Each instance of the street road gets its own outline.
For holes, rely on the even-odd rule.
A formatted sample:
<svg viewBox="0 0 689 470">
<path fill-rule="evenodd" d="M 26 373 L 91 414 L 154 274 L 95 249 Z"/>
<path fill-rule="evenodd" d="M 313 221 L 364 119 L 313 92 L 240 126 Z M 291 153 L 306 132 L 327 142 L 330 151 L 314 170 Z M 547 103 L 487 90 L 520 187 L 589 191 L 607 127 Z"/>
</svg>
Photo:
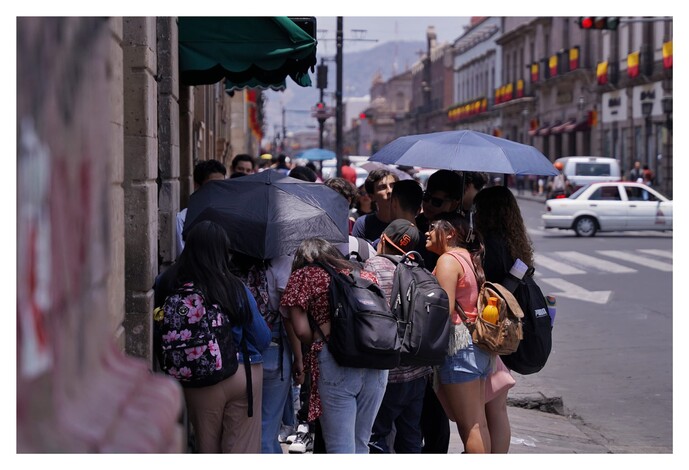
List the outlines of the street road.
<svg viewBox="0 0 689 470">
<path fill-rule="evenodd" d="M 515 375 L 519 387 L 530 387 L 550 397 L 562 397 L 565 413 L 581 418 L 587 433 L 598 438 L 614 453 L 672 453 L 673 400 L 672 351 L 673 312 L 672 305 L 672 232 L 628 232 L 600 233 L 592 238 L 579 238 L 571 231 L 544 230 L 540 217 L 544 210 L 543 202 L 520 200 L 520 207 L 535 248 L 536 280 L 545 294 L 554 294 L 557 298 L 557 310 L 553 333 L 553 351 L 545 368 L 537 374 L 526 376 Z"/>
</svg>

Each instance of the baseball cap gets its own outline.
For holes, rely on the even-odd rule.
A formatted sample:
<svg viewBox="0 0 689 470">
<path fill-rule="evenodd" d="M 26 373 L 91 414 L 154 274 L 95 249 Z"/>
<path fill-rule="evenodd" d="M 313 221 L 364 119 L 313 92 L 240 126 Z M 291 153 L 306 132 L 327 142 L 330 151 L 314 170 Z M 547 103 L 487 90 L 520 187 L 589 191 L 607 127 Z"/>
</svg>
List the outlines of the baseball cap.
<svg viewBox="0 0 689 470">
<path fill-rule="evenodd" d="M 419 231 L 415 225 L 406 219 L 396 219 L 389 223 L 388 225 L 381 235 L 381 239 L 392 246 L 403 254 L 415 249 L 420 239 Z"/>
</svg>

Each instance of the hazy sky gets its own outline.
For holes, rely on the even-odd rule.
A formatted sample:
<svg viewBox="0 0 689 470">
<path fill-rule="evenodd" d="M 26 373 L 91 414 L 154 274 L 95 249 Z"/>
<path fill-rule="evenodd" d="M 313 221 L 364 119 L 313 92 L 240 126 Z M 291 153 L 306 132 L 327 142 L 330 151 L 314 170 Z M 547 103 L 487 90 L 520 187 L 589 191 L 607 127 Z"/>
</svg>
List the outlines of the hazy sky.
<svg viewBox="0 0 689 470">
<path fill-rule="evenodd" d="M 464 32 L 464 26 L 469 23 L 469 17 L 449 16 L 434 17 L 394 16 L 378 16 L 374 17 L 354 16 L 343 16 L 343 51 L 350 52 L 367 49 L 385 42 L 398 40 L 415 41 L 425 41 L 428 26 L 435 26 L 438 43 L 451 42 L 458 38 Z M 322 53 L 335 55 L 335 40 L 337 29 L 336 16 L 317 16 L 318 50 Z M 362 41 L 356 39 L 367 39 Z"/>
</svg>

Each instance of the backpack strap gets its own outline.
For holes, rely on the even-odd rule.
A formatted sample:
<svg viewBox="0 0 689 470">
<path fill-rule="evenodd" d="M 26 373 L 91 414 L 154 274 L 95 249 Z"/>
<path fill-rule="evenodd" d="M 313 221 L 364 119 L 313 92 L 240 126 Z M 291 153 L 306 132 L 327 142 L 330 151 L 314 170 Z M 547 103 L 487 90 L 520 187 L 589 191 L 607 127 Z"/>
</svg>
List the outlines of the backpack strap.
<svg viewBox="0 0 689 470">
<path fill-rule="evenodd" d="M 367 245 L 367 243 L 363 238 L 359 237 L 355 237 L 357 238 L 358 250 L 361 260 L 365 261 L 365 260 L 369 258 L 369 251 Z"/>
<path fill-rule="evenodd" d="M 241 347 L 244 359 L 245 372 L 246 376 L 247 384 L 248 416 L 249 417 L 253 417 L 253 388 L 252 379 L 251 366 L 249 358 L 249 353 L 244 329 L 243 328 L 242 333 Z"/>
</svg>

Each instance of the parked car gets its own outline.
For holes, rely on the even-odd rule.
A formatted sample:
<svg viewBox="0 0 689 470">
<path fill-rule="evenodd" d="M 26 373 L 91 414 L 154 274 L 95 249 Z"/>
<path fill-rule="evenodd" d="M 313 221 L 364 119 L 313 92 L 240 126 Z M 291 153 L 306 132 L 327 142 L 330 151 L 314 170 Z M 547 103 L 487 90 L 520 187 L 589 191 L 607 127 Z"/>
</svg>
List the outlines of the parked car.
<svg viewBox="0 0 689 470">
<path fill-rule="evenodd" d="M 563 165 L 563 173 L 572 185 L 574 190 L 593 182 L 618 181 L 622 180 L 619 161 L 616 158 L 591 156 L 571 156 L 559 158 L 554 163 L 561 162 Z"/>
<path fill-rule="evenodd" d="M 321 171 L 322 179 L 325 180 L 332 177 L 336 177 L 336 159 L 331 159 L 322 161 Z M 356 175 L 356 187 L 363 185 L 368 175 L 368 171 L 362 168 L 352 161 L 351 166 L 355 169 Z M 361 162 L 357 160 L 357 163 L 361 163 Z"/>
<path fill-rule="evenodd" d="M 575 231 L 577 236 L 590 237 L 599 231 L 658 230 L 672 230 L 673 206 L 672 201 L 651 187 L 638 182 L 615 182 L 593 183 L 579 189 L 568 198 L 546 200 L 546 213 L 542 215 L 545 228 L 570 229 Z"/>
</svg>

